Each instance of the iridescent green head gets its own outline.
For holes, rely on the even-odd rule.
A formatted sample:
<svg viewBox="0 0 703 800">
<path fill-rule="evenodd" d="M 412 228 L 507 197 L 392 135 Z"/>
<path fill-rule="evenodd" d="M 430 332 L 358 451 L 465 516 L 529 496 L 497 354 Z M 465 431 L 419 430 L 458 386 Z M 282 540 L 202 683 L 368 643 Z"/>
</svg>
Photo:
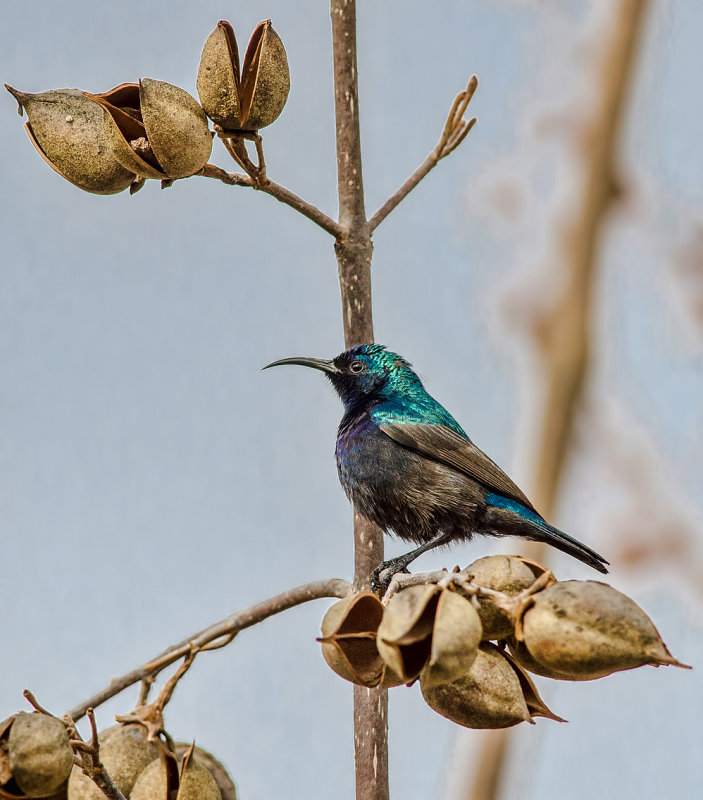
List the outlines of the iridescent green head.
<svg viewBox="0 0 703 800">
<path fill-rule="evenodd" d="M 354 346 L 331 360 L 311 358 L 289 358 L 271 363 L 265 369 L 274 366 L 289 364 L 306 366 L 321 370 L 326 374 L 346 406 L 353 404 L 361 400 L 368 400 L 374 398 L 385 399 L 413 391 L 422 390 L 422 383 L 408 362 L 397 354 L 387 350 L 383 345 L 373 344 L 366 344 Z"/>
</svg>

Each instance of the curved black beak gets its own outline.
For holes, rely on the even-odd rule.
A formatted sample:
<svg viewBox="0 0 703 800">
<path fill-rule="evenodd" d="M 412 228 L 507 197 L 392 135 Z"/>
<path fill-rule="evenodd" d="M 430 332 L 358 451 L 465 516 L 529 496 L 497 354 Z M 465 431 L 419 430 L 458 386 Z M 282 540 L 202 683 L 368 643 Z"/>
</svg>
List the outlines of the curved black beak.
<svg viewBox="0 0 703 800">
<path fill-rule="evenodd" d="M 293 357 L 275 361 L 261 368 L 266 369 L 277 366 L 286 365 L 298 365 L 313 368 L 324 372 L 328 374 L 334 374 L 339 372 L 333 361 L 309 357 Z"/>
</svg>

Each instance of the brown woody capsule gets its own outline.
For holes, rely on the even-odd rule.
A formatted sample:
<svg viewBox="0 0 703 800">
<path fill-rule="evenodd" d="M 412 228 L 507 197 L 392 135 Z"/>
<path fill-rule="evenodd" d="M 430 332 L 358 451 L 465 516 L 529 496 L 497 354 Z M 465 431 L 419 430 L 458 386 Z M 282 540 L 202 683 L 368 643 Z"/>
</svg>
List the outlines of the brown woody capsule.
<svg viewBox="0 0 703 800">
<path fill-rule="evenodd" d="M 237 800 L 237 794 L 235 785 L 226 768 L 213 754 L 196 745 L 193 750 L 193 754 L 197 761 L 208 770 L 214 779 L 220 791 L 222 800 Z M 175 746 L 175 751 L 177 758 L 181 759 L 192 745 L 187 743 L 177 742 Z"/>
<path fill-rule="evenodd" d="M 587 680 L 590 678 L 581 678 L 567 675 L 546 667 L 534 659 L 529 652 L 524 642 L 517 641 L 514 637 L 509 637 L 507 640 L 509 651 L 515 661 L 519 664 L 526 670 L 534 674 L 557 680 L 569 680 L 574 681 L 583 680 Z"/>
<path fill-rule="evenodd" d="M 498 591 L 510 596 L 515 596 L 531 586 L 535 580 L 535 573 L 521 558 L 513 556 L 495 555 L 478 559 L 466 568 L 472 582 L 482 587 Z M 490 598 L 479 598 L 480 608 L 478 613 L 483 627 L 483 639 L 501 639 L 513 634 L 513 623 L 507 612 L 497 607 Z"/>
<path fill-rule="evenodd" d="M 137 724 L 127 724 L 112 727 L 99 733 L 100 759 L 117 788 L 128 798 L 139 775 L 151 762 L 159 756 L 159 748 L 157 743 L 148 741 L 145 728 Z M 68 785 L 68 800 L 103 800 L 104 796 L 102 792 L 92 780 L 85 775 L 79 767 L 74 766 Z"/>
<path fill-rule="evenodd" d="M 377 635 L 377 646 L 383 660 L 405 683 L 412 681 L 418 676 L 430 657 L 432 634 L 440 591 L 435 584 L 423 584 L 406 588 L 392 596 L 384 611 Z"/>
<path fill-rule="evenodd" d="M 647 664 L 685 666 L 672 657 L 651 620 L 636 603 L 607 584 L 593 581 L 568 581 L 556 583 L 535 595 L 534 604 L 524 613 L 521 637 L 529 653 L 536 661 L 549 669 L 574 679 L 589 680 L 603 677 L 617 671 L 630 669 Z"/>
<path fill-rule="evenodd" d="M 450 682 L 468 672 L 477 654 L 482 635 L 482 628 L 478 613 L 469 600 L 453 591 L 445 589 L 440 593 L 432 633 L 430 655 L 423 673 L 423 682 L 426 687 L 436 684 Z"/>
<path fill-rule="evenodd" d="M 43 158 L 57 173 L 81 189 L 92 193 L 106 195 L 118 193 L 128 187 L 136 175 L 122 166 L 113 156 L 104 127 L 104 111 L 101 106 L 76 89 L 63 89 L 34 94 L 20 92 L 6 85 L 28 117 L 25 127 L 32 143 Z"/>
<path fill-rule="evenodd" d="M 485 642 L 480 645 L 479 651 L 471 668 L 465 675 L 448 684 L 427 685 L 424 671 L 420 678 L 423 696 L 432 709 L 460 725 L 472 728 L 494 728 L 509 727 L 523 721 L 534 723 L 534 717 L 543 717 L 562 722 L 566 721 L 553 713 L 545 704 L 529 677 L 509 655 L 490 643 Z"/>
<path fill-rule="evenodd" d="M 376 644 L 376 633 L 383 614 L 383 607 L 378 597 L 370 592 L 359 592 L 350 595 L 332 605 L 323 618 L 321 644 L 323 657 L 329 666 L 340 676 L 354 683 L 366 686 L 375 686 L 381 681 L 384 664 L 378 652 Z"/>
<path fill-rule="evenodd" d="M 0 748 L 6 752 L 6 763 L 2 770 L 3 777 L 7 777 L 7 765 L 14 782 L 25 797 L 46 797 L 56 792 L 67 780 L 73 764 L 73 753 L 64 724 L 58 719 L 45 714 L 20 712 L 0 727 Z"/>
<path fill-rule="evenodd" d="M 86 96 L 102 105 L 108 113 L 104 117 L 105 132 L 113 155 L 124 167 L 140 177 L 163 180 L 187 177 L 197 172 L 207 163 L 212 147 L 212 138 L 203 109 L 188 92 L 172 84 L 144 77 L 138 84 L 123 84 L 105 93 Z"/>
<path fill-rule="evenodd" d="M 465 676 L 450 683 L 427 686 L 421 681 L 423 697 L 433 710 L 460 725 L 471 728 L 500 728 L 512 726 L 524 721 L 533 722 L 518 676 L 510 663 L 496 647 L 489 643 L 482 643 L 471 668 Z"/>
<path fill-rule="evenodd" d="M 285 48 L 268 20 L 259 24 L 251 37 L 240 73 L 238 48 L 234 31 L 229 22 L 221 21 L 205 42 L 202 53 L 197 80 L 197 88 L 200 100 L 208 116 L 225 129 L 254 131 L 269 125 L 278 118 L 286 102 L 290 87 L 289 70 Z"/>
<path fill-rule="evenodd" d="M 176 757 L 170 754 L 161 756 L 146 767 L 137 780 L 130 796 L 130 800 L 198 800 L 221 800 L 220 790 L 211 774 L 193 755 L 193 744 L 182 757 L 180 769 L 178 769 Z"/>
</svg>

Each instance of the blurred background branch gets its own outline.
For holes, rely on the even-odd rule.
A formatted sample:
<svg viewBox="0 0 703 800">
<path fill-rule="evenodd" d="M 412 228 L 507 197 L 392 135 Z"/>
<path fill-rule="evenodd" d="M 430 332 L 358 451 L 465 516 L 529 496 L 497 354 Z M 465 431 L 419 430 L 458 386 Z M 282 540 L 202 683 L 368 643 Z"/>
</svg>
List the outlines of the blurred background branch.
<svg viewBox="0 0 703 800">
<path fill-rule="evenodd" d="M 603 31 L 593 66 L 593 102 L 581 108 L 571 126 L 571 148 L 581 182 L 581 188 L 571 208 L 563 210 L 554 231 L 554 257 L 545 280 L 558 284 L 559 292 L 551 306 L 527 317 L 527 335 L 532 339 L 537 362 L 534 372 L 542 396 L 535 426 L 538 432 L 528 493 L 538 510 L 548 519 L 552 518 L 573 435 L 576 416 L 586 384 L 593 347 L 591 325 L 594 288 L 598 275 L 598 247 L 608 212 L 623 195 L 617 169 L 618 145 L 647 5 L 646 0 L 618 0 L 608 20 L 611 29 Z M 495 800 L 501 796 L 501 780 L 508 755 L 508 730 L 486 732 L 474 775 L 470 778 L 465 797 L 469 800 Z M 547 547 L 538 543 L 530 543 L 523 549 L 527 556 L 545 562 Z"/>
</svg>

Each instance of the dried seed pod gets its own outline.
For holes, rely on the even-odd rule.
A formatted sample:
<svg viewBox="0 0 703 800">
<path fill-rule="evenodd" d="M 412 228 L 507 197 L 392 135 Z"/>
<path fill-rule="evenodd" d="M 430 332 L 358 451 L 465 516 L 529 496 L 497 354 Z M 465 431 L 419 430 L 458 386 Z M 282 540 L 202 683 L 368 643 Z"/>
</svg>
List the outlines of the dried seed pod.
<svg viewBox="0 0 703 800">
<path fill-rule="evenodd" d="M 432 634 L 440 590 L 435 584 L 424 584 L 409 587 L 393 595 L 385 609 L 377 636 L 377 648 L 384 662 L 406 683 L 416 678 L 430 657 Z"/>
<path fill-rule="evenodd" d="M 527 707 L 532 717 L 542 717 L 561 722 L 567 721 L 553 713 L 542 699 L 535 685 L 525 670 L 509 652 L 501 650 L 502 654 L 510 664 L 515 671 L 521 686 Z"/>
<path fill-rule="evenodd" d="M 476 657 L 482 636 L 482 627 L 477 611 L 469 600 L 453 591 L 445 589 L 439 595 L 432 633 L 430 655 L 423 673 L 423 682 L 426 687 L 436 684 L 450 682 L 467 673 Z"/>
<path fill-rule="evenodd" d="M 37 94 L 31 94 L 18 91 L 6 85 L 22 109 L 26 110 L 29 121 L 24 125 L 34 146 L 47 163 L 60 175 L 81 189 L 92 193 L 106 195 L 118 193 L 128 187 L 135 178 L 135 174 L 122 166 L 113 156 L 104 127 L 104 111 L 101 106 L 76 89 L 60 89 Z"/>
<path fill-rule="evenodd" d="M 502 728 L 512 726 L 524 721 L 534 723 L 533 716 L 547 716 L 557 719 L 540 699 L 533 685 L 495 645 L 485 642 L 480 647 L 470 670 L 462 677 L 450 683 L 426 686 L 421 675 L 421 686 L 424 699 L 433 710 L 460 725 L 471 728 Z M 523 689 L 523 683 L 528 690 L 529 704 Z"/>
<path fill-rule="evenodd" d="M 386 664 L 384 664 L 380 680 L 378 684 L 378 688 L 386 689 L 393 688 L 404 684 L 406 681 L 394 672 L 392 668 Z"/>
<path fill-rule="evenodd" d="M 208 770 L 214 779 L 221 793 L 222 800 L 237 800 L 237 794 L 235 785 L 226 768 L 213 754 L 196 745 L 193 750 L 193 754 L 197 761 Z M 180 742 L 175 743 L 175 751 L 177 758 L 181 759 L 184 756 L 191 744 Z"/>
<path fill-rule="evenodd" d="M 127 797 L 131 792 L 138 777 L 149 764 L 160 755 L 158 743 L 148 741 L 146 729 L 140 724 L 116 725 L 99 733 L 100 759 L 117 788 Z M 92 780 L 85 775 L 79 767 L 74 766 L 68 783 L 68 800 L 103 800 L 104 796 L 102 792 Z"/>
<path fill-rule="evenodd" d="M 376 686 L 382 678 L 384 664 L 377 650 L 376 635 L 383 613 L 383 607 L 379 599 L 374 593 L 364 591 L 352 594 L 332 605 L 323 618 L 321 643 L 323 656 L 328 665 L 340 676 L 354 683 L 367 686 Z"/>
<path fill-rule="evenodd" d="M 652 622 L 642 609 L 628 597 L 606 584 L 593 581 L 567 581 L 556 583 L 535 595 L 533 605 L 525 612 L 518 638 L 522 639 L 530 655 L 543 666 L 574 679 L 589 680 L 603 677 L 617 671 L 634 668 L 647 664 L 685 666 L 671 656 Z"/>
<path fill-rule="evenodd" d="M 524 642 L 518 641 L 513 637 L 507 637 L 507 643 L 510 653 L 516 662 L 524 669 L 534 674 L 557 680 L 569 680 L 573 681 L 584 680 L 590 679 L 571 676 L 546 667 L 534 659 L 529 652 Z"/>
<path fill-rule="evenodd" d="M 531 586 L 536 579 L 535 572 L 522 558 L 514 556 L 494 555 L 478 559 L 466 568 L 472 582 L 482 587 L 498 591 L 510 596 L 515 596 Z M 513 623 L 507 611 L 498 608 L 490 598 L 479 598 L 480 609 L 478 613 L 483 627 L 483 639 L 501 639 L 513 634 Z"/>
<path fill-rule="evenodd" d="M 66 783 L 73 764 L 73 753 L 65 726 L 62 721 L 54 717 L 36 712 L 30 713 L 20 712 L 0 725 L 0 778 L 3 782 L 2 790 L 9 796 L 26 797 L 46 797 L 55 793 Z"/>
<path fill-rule="evenodd" d="M 113 155 L 124 167 L 140 177 L 163 180 L 187 177 L 197 172 L 207 163 L 212 147 L 212 138 L 203 109 L 189 93 L 177 86 L 145 77 L 137 84 L 123 84 L 105 93 L 86 96 L 102 105 L 107 112 L 104 117 L 105 132 Z"/>
<path fill-rule="evenodd" d="M 180 770 L 176 757 L 171 754 L 164 754 L 146 767 L 137 780 L 130 796 L 130 800 L 191 800 L 221 800 L 220 791 L 214 778 L 193 754 L 194 744 L 182 756 Z"/>
<path fill-rule="evenodd" d="M 225 129 L 254 131 L 271 124 L 278 118 L 286 102 L 290 87 L 290 78 L 286 52 L 281 40 L 268 19 L 260 23 L 252 34 L 240 73 L 238 48 L 233 28 L 228 21 L 221 21 L 205 42 L 202 53 L 197 79 L 197 90 L 203 107 L 210 118 Z"/>
</svg>

